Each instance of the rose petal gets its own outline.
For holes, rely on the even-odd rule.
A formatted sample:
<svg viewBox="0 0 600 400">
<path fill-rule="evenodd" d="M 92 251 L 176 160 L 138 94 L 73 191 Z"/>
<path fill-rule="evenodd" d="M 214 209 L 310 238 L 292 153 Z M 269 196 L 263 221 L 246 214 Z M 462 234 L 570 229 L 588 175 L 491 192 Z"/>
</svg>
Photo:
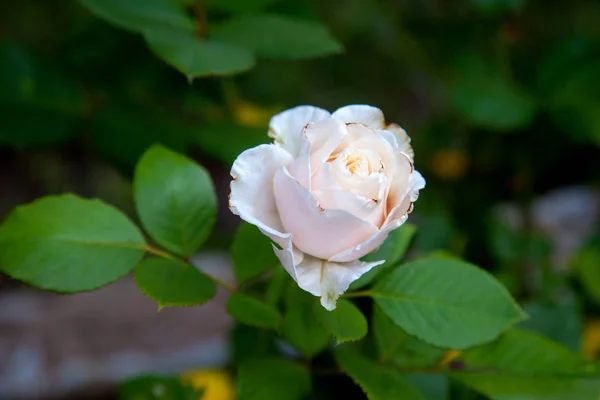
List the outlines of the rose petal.
<svg viewBox="0 0 600 400">
<path fill-rule="evenodd" d="M 283 247 L 291 235 L 285 232 L 276 206 L 273 188 L 273 182 L 276 169 L 281 167 L 291 162 L 292 158 L 290 154 L 280 147 L 270 144 L 266 144 L 244 151 L 235 161 L 231 170 L 232 181 L 230 185 L 231 189 L 229 200 L 229 208 L 234 214 L 238 215 L 244 220 L 256 226 L 266 235 Z"/>
<path fill-rule="evenodd" d="M 336 308 L 337 299 L 348 289 L 349 285 L 374 267 L 383 263 L 384 260 L 368 263 L 357 261 L 342 264 L 338 263 L 332 263 L 328 261 L 305 255 L 301 262 L 294 264 L 294 257 L 291 251 L 285 249 L 281 250 L 274 248 L 275 252 L 284 267 L 296 282 L 300 288 L 316 296 L 321 297 L 321 303 L 323 307 L 330 311 Z"/>
<path fill-rule="evenodd" d="M 408 186 L 405 197 L 402 202 L 391 210 L 386 219 L 381 229 L 366 241 L 352 248 L 339 253 L 331 257 L 328 261 L 339 262 L 344 262 L 358 259 L 374 251 L 383 244 L 389 233 L 404 224 L 408 218 L 408 214 L 412 211 L 412 203 L 417 200 L 419 194 L 419 190 L 425 188 L 425 181 L 419 172 L 415 170 L 410 176 L 408 180 Z"/>
<path fill-rule="evenodd" d="M 359 244 L 377 232 L 377 227 L 372 224 L 362 220 L 345 211 L 339 210 L 325 210 L 320 207 L 313 195 L 291 176 L 285 167 L 282 167 L 275 172 L 274 185 L 275 200 L 285 232 L 291 233 L 294 245 L 303 252 L 319 258 L 326 259 L 348 248 Z"/>
<path fill-rule="evenodd" d="M 269 124 L 269 136 L 275 139 L 275 143 L 278 144 L 295 157 L 299 154 L 303 128 L 308 123 L 322 120 L 330 117 L 330 113 L 323 109 L 311 106 L 299 106 L 285 111 L 272 117 Z"/>
<path fill-rule="evenodd" d="M 319 122 L 309 123 L 306 127 L 304 132 L 311 145 L 311 156 L 310 156 L 312 168 L 310 169 L 314 172 L 317 166 L 327 161 L 331 154 L 339 145 L 348 132 L 346 124 L 336 119 L 330 118 Z"/>
<path fill-rule="evenodd" d="M 385 206 L 384 203 L 376 198 L 366 198 L 356 193 L 350 191 L 339 189 L 327 189 L 323 190 L 316 190 L 312 192 L 315 197 L 323 208 L 328 209 L 340 209 L 346 211 L 355 216 L 376 226 L 381 226 L 385 218 L 384 210 Z"/>
<path fill-rule="evenodd" d="M 410 144 L 411 140 L 406 131 L 396 124 L 388 124 L 385 120 L 383 112 L 378 108 L 366 105 L 351 105 L 340 108 L 333 113 L 332 117 L 348 123 L 357 122 L 363 123 L 374 129 L 381 129 L 389 131 L 395 136 L 398 150 L 407 154 L 412 162 L 414 159 L 414 152 Z"/>
</svg>

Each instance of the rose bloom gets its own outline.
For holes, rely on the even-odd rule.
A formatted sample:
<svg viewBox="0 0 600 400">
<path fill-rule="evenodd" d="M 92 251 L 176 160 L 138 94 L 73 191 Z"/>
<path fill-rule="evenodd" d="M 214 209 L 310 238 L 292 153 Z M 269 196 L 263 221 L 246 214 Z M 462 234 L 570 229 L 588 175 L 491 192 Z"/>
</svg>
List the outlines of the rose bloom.
<svg viewBox="0 0 600 400">
<path fill-rule="evenodd" d="M 413 151 L 410 145 L 410 139 L 400 126 L 386 123 L 382 110 L 366 105 L 351 105 L 339 109 L 332 114 L 322 109 L 310 106 L 299 106 L 276 115 L 270 120 L 269 135 L 275 143 L 261 145 L 243 152 L 233 164 L 229 208 L 244 220 L 256 226 L 275 243 L 274 250 L 283 266 L 302 289 L 321 298 L 321 304 L 328 310 L 334 310 L 338 297 L 346 291 L 351 283 L 374 267 L 386 261 L 360 262 L 360 258 L 376 250 L 385 240 L 389 232 L 399 227 L 406 221 L 420 190 L 426 185 L 423 176 L 413 168 Z"/>
</svg>

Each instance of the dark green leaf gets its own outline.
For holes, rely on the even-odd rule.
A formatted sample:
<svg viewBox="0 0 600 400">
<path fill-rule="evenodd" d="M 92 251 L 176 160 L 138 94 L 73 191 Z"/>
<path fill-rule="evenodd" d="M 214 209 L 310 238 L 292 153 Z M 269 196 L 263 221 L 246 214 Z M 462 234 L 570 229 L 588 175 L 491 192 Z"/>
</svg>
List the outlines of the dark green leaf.
<svg viewBox="0 0 600 400">
<path fill-rule="evenodd" d="M 341 44 L 331 36 L 325 27 L 315 22 L 302 21 L 279 15 L 258 14 L 256 15 L 245 15 L 235 17 L 219 25 L 215 25 L 211 30 L 211 38 L 220 41 L 234 43 L 252 51 L 257 55 L 263 57 L 291 59 L 297 59 L 317 57 L 341 52 L 343 48 Z"/>
<path fill-rule="evenodd" d="M 452 377 L 494 399 L 507 400 L 565 400 L 570 399 L 595 400 L 600 392 L 600 372 L 596 364 L 535 333 L 521 330 L 513 330 L 502 335 L 500 339 L 492 343 L 466 351 L 460 358 L 463 368 L 467 372 L 453 373 Z"/>
<path fill-rule="evenodd" d="M 15 278 L 44 289 L 65 292 L 75 292 L 95 289 L 110 283 L 129 273 L 143 256 L 146 244 L 138 228 L 124 215 L 118 210 L 98 200 L 89 200 L 70 195 L 62 195 L 43 198 L 13 210 L 0 227 L 0 270 Z"/>
<path fill-rule="evenodd" d="M 285 291 L 291 281 L 291 278 L 287 272 L 281 267 L 274 270 L 268 283 L 266 295 L 266 301 L 270 304 L 277 305 L 285 293 Z"/>
<path fill-rule="evenodd" d="M 191 32 L 185 30 L 171 29 L 154 29 L 143 32 L 149 47 L 161 58 L 187 76 L 190 81 L 194 78 L 199 77 L 218 75 L 229 75 L 245 71 L 253 67 L 255 61 L 253 55 L 246 49 L 225 41 L 211 40 L 200 40 Z"/>
<path fill-rule="evenodd" d="M 502 131 L 510 131 L 527 126 L 531 122 L 536 110 L 536 105 L 530 95 L 497 70 L 497 67 L 489 67 L 481 57 L 470 54 L 459 59 L 455 67 L 457 75 L 450 86 L 451 98 L 455 107 L 470 124 L 481 127 Z"/>
<path fill-rule="evenodd" d="M 406 332 L 434 345 L 447 348 L 462 349 L 489 342 L 514 324 L 524 319 L 524 314 L 504 287 L 489 273 L 468 263 L 449 259 L 439 259 L 424 259 L 407 264 L 397 269 L 385 280 L 380 282 L 370 291 L 376 302 L 394 323 L 403 328 Z"/>
<path fill-rule="evenodd" d="M 244 127 L 232 124 L 217 124 L 200 127 L 193 139 L 195 142 L 203 151 L 227 165 L 231 165 L 240 153 L 245 150 L 267 142 L 269 139 L 267 135 L 267 125 L 263 128 L 256 128 Z M 222 146 L 225 141 L 228 146 Z"/>
<path fill-rule="evenodd" d="M 372 269 L 361 277 L 356 281 L 352 283 L 349 290 L 356 290 L 368 285 L 391 266 L 395 265 L 401 261 L 410 243 L 416 232 L 416 228 L 414 225 L 406 224 L 396 230 L 391 232 L 388 237 L 382 245 L 377 251 L 362 258 L 363 261 L 368 262 L 382 260 L 386 260 L 385 263 Z"/>
<path fill-rule="evenodd" d="M 202 398 L 203 390 L 198 390 L 186 385 L 179 379 L 175 377 L 149 376 L 144 376 L 128 380 L 120 384 L 118 390 L 118 400 L 197 400 Z"/>
<path fill-rule="evenodd" d="M 311 382 L 310 373 L 303 367 L 288 360 L 273 358 L 264 358 L 260 359 L 248 360 L 241 363 L 238 370 L 237 391 L 237 400 L 300 400 L 306 397 L 311 391 Z"/>
<path fill-rule="evenodd" d="M 377 307 L 373 311 L 372 328 L 378 352 L 379 361 L 392 363 L 401 367 L 417 368 L 422 367 L 430 367 L 435 365 L 443 358 L 445 351 L 430 345 L 409 335 L 396 325 Z"/>
<path fill-rule="evenodd" d="M 229 298 L 227 305 L 227 310 L 230 315 L 237 320 L 242 323 L 263 328 L 272 329 L 278 328 L 281 322 L 281 316 L 278 310 L 273 306 L 242 293 L 235 293 Z"/>
<path fill-rule="evenodd" d="M 360 310 L 351 302 L 347 300 L 341 299 L 337 301 L 337 307 L 332 311 L 328 311 L 322 307 L 320 303 L 314 302 L 314 311 L 316 319 L 335 337 L 338 343 L 360 340 L 367 334 L 368 330 L 367 320 Z"/>
<path fill-rule="evenodd" d="M 600 237 L 596 237 L 578 253 L 572 261 L 572 265 L 574 270 L 578 276 L 585 290 L 589 295 L 591 299 L 600 305 L 600 249 L 597 244 L 600 244 Z"/>
<path fill-rule="evenodd" d="M 235 13 L 239 13 L 252 12 L 259 11 L 272 4 L 283 0 L 206 0 L 204 3 L 208 8 L 220 11 Z"/>
<path fill-rule="evenodd" d="M 215 283 L 209 278 L 192 265 L 169 259 L 149 258 L 139 263 L 135 269 L 135 280 L 142 292 L 156 301 L 160 307 L 173 306 L 188 306 L 202 304 L 214 297 L 216 290 Z"/>
<path fill-rule="evenodd" d="M 418 389 L 421 391 L 425 400 L 445 400 L 449 398 L 449 383 L 447 375 L 437 374 L 411 374 L 406 376 L 407 380 Z"/>
<path fill-rule="evenodd" d="M 582 325 L 581 309 L 574 299 L 555 301 L 546 301 L 540 300 L 527 303 L 523 305 L 523 309 L 531 318 L 522 322 L 518 325 L 523 328 L 535 331 L 559 343 L 573 351 L 579 351 L 581 345 Z"/>
<path fill-rule="evenodd" d="M 258 228 L 248 223 L 243 222 L 238 229 L 231 248 L 231 254 L 233 265 L 233 270 L 238 282 L 243 283 L 249 280 L 265 273 L 280 262 L 274 253 L 270 239 L 260 232 Z"/>
<path fill-rule="evenodd" d="M 313 310 L 314 304 L 318 299 L 296 288 L 290 293 L 288 293 L 287 309 L 283 319 L 282 330 L 283 338 L 307 357 L 312 357 L 322 351 L 328 344 L 331 337 L 314 316 Z"/>
<path fill-rule="evenodd" d="M 136 32 L 163 27 L 176 28 L 194 32 L 194 26 L 191 19 L 187 16 L 183 5 L 170 0 L 146 0 L 142 1 L 136 0 L 125 1 L 115 0 L 79 0 L 85 7 L 97 16 L 123 28 Z"/>
<path fill-rule="evenodd" d="M 369 400 L 388 400 L 392 399 L 415 400 L 425 400 L 419 391 L 415 388 L 398 372 L 389 367 L 383 366 L 365 358 L 358 354 L 352 349 L 340 345 L 335 351 L 335 357 L 342 370 L 352 378 L 361 388 L 366 394 Z"/>
<path fill-rule="evenodd" d="M 137 210 L 143 225 L 153 239 L 166 248 L 177 254 L 187 257 L 195 253 L 204 242 L 211 232 L 216 217 L 216 193 L 209 174 L 199 165 L 185 157 L 156 144 L 148 150 L 140 160 L 135 172 L 134 187 L 134 194 Z"/>
<path fill-rule="evenodd" d="M 279 354 L 275 343 L 276 336 L 274 331 L 262 329 L 243 324 L 236 324 L 232 330 L 230 339 L 231 347 L 231 359 L 237 364 L 245 360 L 262 358 L 271 356 L 275 356 Z"/>
</svg>

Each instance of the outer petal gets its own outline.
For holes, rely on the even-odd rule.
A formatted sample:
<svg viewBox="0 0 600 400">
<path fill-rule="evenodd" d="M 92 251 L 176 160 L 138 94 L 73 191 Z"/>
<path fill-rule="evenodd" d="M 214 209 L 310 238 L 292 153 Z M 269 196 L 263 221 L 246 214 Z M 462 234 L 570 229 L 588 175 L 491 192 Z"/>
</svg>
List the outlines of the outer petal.
<svg viewBox="0 0 600 400">
<path fill-rule="evenodd" d="M 330 113 L 323 109 L 311 106 L 299 106 L 285 111 L 272 117 L 269 126 L 269 136 L 275 139 L 275 143 L 277 143 L 287 151 L 294 157 L 298 156 L 304 126 L 310 122 L 319 121 L 330 117 Z"/>
<path fill-rule="evenodd" d="M 283 226 L 277 210 L 273 189 L 273 182 L 276 169 L 288 164 L 292 161 L 292 156 L 280 147 L 270 144 L 266 144 L 244 151 L 235 161 L 231 170 L 232 181 L 230 187 L 229 208 L 234 214 L 238 215 L 244 220 L 256 226 L 266 235 L 281 246 L 285 246 L 291 235 L 284 232 Z"/>
<path fill-rule="evenodd" d="M 377 232 L 377 227 L 372 224 L 362 220 L 345 211 L 339 210 L 325 210 L 321 208 L 312 194 L 290 175 L 285 167 L 282 167 L 275 172 L 274 187 L 275 200 L 285 232 L 291 233 L 294 245 L 303 252 L 319 258 L 327 259 L 349 247 L 353 247 L 361 243 Z"/>
<path fill-rule="evenodd" d="M 390 232 L 396 229 L 406 222 L 408 215 L 412 210 L 412 204 L 418 199 L 419 191 L 425 187 L 425 180 L 418 171 L 413 171 L 408 180 L 409 186 L 403 201 L 398 205 L 392 209 L 382 227 L 381 230 L 364 242 L 352 248 L 339 253 L 331 257 L 328 261 L 340 262 L 344 262 L 358 259 L 376 250 L 385 240 Z"/>
<path fill-rule="evenodd" d="M 414 159 L 414 152 L 410 144 L 411 140 L 406 131 L 396 124 L 390 124 L 386 122 L 383 112 L 378 108 L 366 105 L 349 105 L 336 110 L 332 115 L 332 117 L 348 123 L 355 122 L 360 122 L 365 124 L 374 129 L 382 129 L 390 131 L 395 135 L 398 149 L 408 155 L 412 162 Z"/>
<path fill-rule="evenodd" d="M 305 255 L 303 259 L 300 263 L 294 264 L 292 253 L 288 250 L 281 250 L 275 249 L 275 252 L 286 269 L 302 289 L 316 296 L 321 297 L 321 303 L 323 307 L 330 311 L 336 308 L 336 302 L 340 295 L 346 291 L 351 283 L 359 278 L 375 266 L 382 264 L 384 260 L 368 263 L 357 261 L 346 263 L 335 263 Z"/>
</svg>

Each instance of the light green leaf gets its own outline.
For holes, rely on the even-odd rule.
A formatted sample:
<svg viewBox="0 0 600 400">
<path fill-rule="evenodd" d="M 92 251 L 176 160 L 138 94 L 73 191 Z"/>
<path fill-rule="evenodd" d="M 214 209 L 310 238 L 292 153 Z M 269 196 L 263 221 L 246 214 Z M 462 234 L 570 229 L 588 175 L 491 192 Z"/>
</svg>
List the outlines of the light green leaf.
<svg viewBox="0 0 600 400">
<path fill-rule="evenodd" d="M 88 200 L 70 195 L 46 197 L 14 209 L 0 226 L 0 270 L 12 277 L 43 289 L 64 292 L 75 292 L 95 289 L 115 281 L 130 272 L 143 256 L 146 244 L 142 235 L 136 226 L 117 209 L 98 200 Z"/>
<path fill-rule="evenodd" d="M 319 299 L 297 288 L 294 288 L 292 292 L 288 294 L 287 309 L 283 319 L 282 330 L 283 338 L 307 357 L 312 357 L 321 352 L 327 346 L 330 341 L 331 337 L 328 333 L 316 319 L 313 312 L 314 303 Z"/>
<path fill-rule="evenodd" d="M 188 159 L 161 146 L 155 145 L 142 156 L 136 168 L 134 182 L 134 196 L 138 213 L 144 227 L 156 242 L 173 252 L 182 256 L 189 256 L 196 252 L 210 234 L 216 216 L 216 197 L 215 190 L 209 175 L 201 166 Z"/>
<path fill-rule="evenodd" d="M 294 19 L 280 15 L 259 14 L 255 15 L 244 15 L 235 17 L 221 24 L 217 24 L 211 28 L 211 39 L 237 44 L 254 52 L 257 56 L 274 58 L 297 59 L 317 57 L 341 52 L 343 48 L 341 44 L 331 36 L 325 27 L 318 23 Z"/>
<path fill-rule="evenodd" d="M 269 329 L 274 329 L 278 328 L 281 322 L 281 316 L 278 310 L 273 306 L 265 303 L 252 297 L 242 293 L 235 293 L 229 298 L 227 305 L 227 310 L 229 314 L 239 322 L 249 325 Z"/>
<path fill-rule="evenodd" d="M 114 0 L 79 0 L 85 7 L 97 16 L 123 28 L 136 32 L 141 32 L 148 29 L 153 29 L 161 27 L 172 28 L 176 28 L 193 32 L 194 28 L 191 18 L 187 16 L 183 5 L 171 0 L 130 0 L 126 1 Z"/>
<path fill-rule="evenodd" d="M 385 280 L 380 282 L 370 291 L 377 304 L 394 323 L 402 328 L 408 333 L 436 346 L 455 349 L 463 349 L 491 341 L 508 328 L 526 317 L 505 288 L 489 273 L 468 263 L 449 259 L 434 258 L 411 262 L 397 269 Z"/>
<path fill-rule="evenodd" d="M 358 384 L 365 393 L 369 400 L 388 400 L 392 399 L 415 400 L 424 400 L 422 394 L 415 388 L 398 372 L 389 367 L 383 366 L 377 363 L 367 359 L 357 353 L 352 349 L 345 346 L 341 346 L 335 349 L 335 358 L 341 369 L 353 379 L 356 384 Z"/>
<path fill-rule="evenodd" d="M 388 237 L 377 251 L 362 258 L 362 261 L 369 262 L 383 260 L 387 260 L 384 264 L 372 269 L 350 285 L 350 290 L 356 290 L 368 285 L 390 267 L 395 265 L 401 261 L 408 248 L 409 245 L 416 232 L 415 225 L 405 224 L 389 234 Z"/>
<path fill-rule="evenodd" d="M 270 239 L 261 233 L 259 229 L 253 225 L 243 222 L 238 229 L 231 248 L 231 254 L 234 274 L 238 282 L 242 283 L 265 273 L 273 267 L 279 264 L 279 260 L 274 253 Z"/>
<path fill-rule="evenodd" d="M 464 352 L 460 359 L 466 372 L 454 373 L 451 376 L 472 388 L 494 399 L 503 400 L 565 400 L 570 399 L 595 400 L 600 392 L 600 371 L 594 363 L 535 333 L 516 329 L 505 333 L 498 341 Z"/>
<path fill-rule="evenodd" d="M 340 299 L 337 303 L 337 307 L 332 311 L 328 311 L 317 302 L 314 303 L 314 314 L 316 318 L 336 339 L 338 343 L 360 340 L 367 334 L 368 330 L 367 320 L 358 307 L 348 300 Z"/>
<path fill-rule="evenodd" d="M 190 81 L 194 78 L 215 75 L 229 75 L 245 71 L 253 67 L 255 62 L 253 54 L 244 48 L 228 42 L 210 39 L 206 40 L 199 40 L 193 32 L 177 29 L 160 29 L 145 30 L 144 36 L 149 47 L 161 58 L 187 76 Z"/>
<path fill-rule="evenodd" d="M 305 398 L 311 391 L 311 380 L 309 371 L 299 365 L 287 360 L 276 358 L 263 358 L 259 359 L 248 360 L 241 363 L 238 370 L 237 389 L 237 400 L 300 400 Z"/>
<path fill-rule="evenodd" d="M 214 282 L 192 265 L 169 259 L 149 258 L 139 263 L 135 269 L 135 279 L 141 291 L 158 303 L 160 308 L 168 306 L 189 306 L 202 304 L 214 297 L 216 290 L 216 286 Z"/>
<path fill-rule="evenodd" d="M 388 362 L 401 367 L 410 367 L 414 368 L 435 366 L 443 357 L 446 351 L 428 344 L 409 335 L 388 318 L 378 306 L 373 309 L 372 328 L 380 362 Z"/>
</svg>

